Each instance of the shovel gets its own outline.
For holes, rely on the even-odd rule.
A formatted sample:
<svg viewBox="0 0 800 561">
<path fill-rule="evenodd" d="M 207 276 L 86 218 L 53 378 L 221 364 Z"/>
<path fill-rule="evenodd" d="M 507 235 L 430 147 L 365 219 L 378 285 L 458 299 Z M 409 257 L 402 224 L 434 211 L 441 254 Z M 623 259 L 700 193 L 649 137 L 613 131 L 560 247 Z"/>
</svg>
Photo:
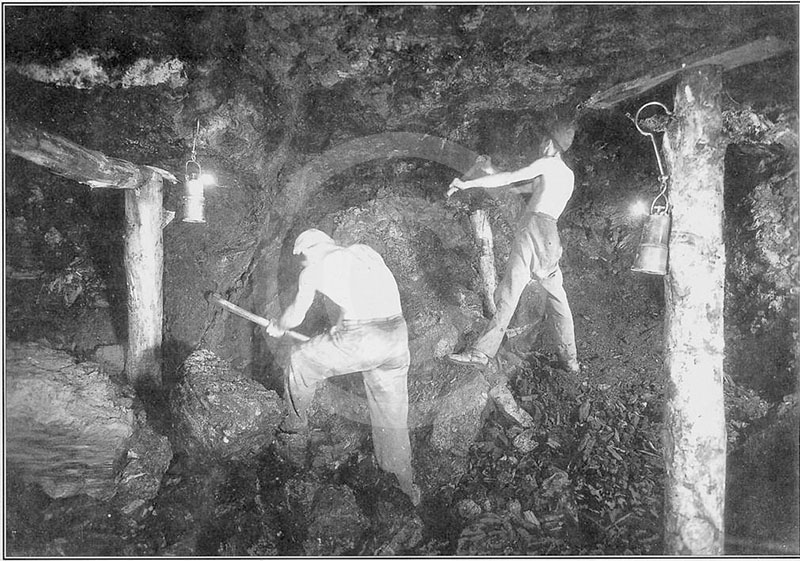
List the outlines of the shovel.
<svg viewBox="0 0 800 561">
<path fill-rule="evenodd" d="M 273 323 L 271 320 L 252 313 L 222 298 L 220 294 L 209 291 L 206 295 L 206 300 L 211 303 L 223 308 L 234 314 L 257 324 L 263 327 L 267 327 Z M 309 337 L 300 333 L 286 329 L 285 335 L 302 342 L 308 341 Z"/>
</svg>

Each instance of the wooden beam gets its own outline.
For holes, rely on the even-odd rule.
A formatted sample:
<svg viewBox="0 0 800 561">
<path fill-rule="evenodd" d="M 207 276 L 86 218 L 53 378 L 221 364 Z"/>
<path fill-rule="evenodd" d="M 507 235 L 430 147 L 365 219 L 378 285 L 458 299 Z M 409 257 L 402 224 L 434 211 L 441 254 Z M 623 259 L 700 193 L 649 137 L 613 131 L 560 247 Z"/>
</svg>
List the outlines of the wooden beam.
<svg viewBox="0 0 800 561">
<path fill-rule="evenodd" d="M 669 242 L 669 272 L 665 279 L 665 322 L 666 356 L 665 365 L 670 389 L 666 406 L 664 451 L 666 468 L 665 495 L 665 552 L 670 555 L 720 556 L 724 543 L 724 507 L 726 472 L 726 434 L 723 389 L 725 248 L 723 234 L 724 158 L 727 144 L 723 138 L 721 105 L 722 69 L 716 65 L 694 68 L 684 73 L 676 90 L 674 116 L 664 136 L 663 148 L 670 178 L 669 197 L 672 208 L 672 229 Z"/>
<path fill-rule="evenodd" d="M 125 160 L 109 157 L 97 151 L 88 149 L 58 135 L 41 130 L 33 125 L 7 121 L 5 127 L 5 143 L 8 151 L 43 167 L 55 174 L 96 188 L 135 189 L 145 182 L 152 172 Z"/>
<path fill-rule="evenodd" d="M 647 75 L 615 86 L 609 89 L 595 94 L 585 103 L 584 107 L 590 109 L 609 109 L 618 103 L 637 96 L 671 79 L 681 72 L 705 66 L 719 66 L 726 70 L 762 61 L 788 52 L 792 46 L 772 37 L 762 39 L 722 53 L 711 56 L 695 56 L 685 61 L 666 68 L 655 74 Z"/>
<path fill-rule="evenodd" d="M 125 191 L 125 237 L 124 258 L 128 291 L 128 328 L 126 362 L 125 369 L 128 380 L 134 388 L 151 390 L 161 388 L 161 360 L 163 305 L 163 244 L 162 227 L 163 179 L 159 174 L 151 173 L 149 180 L 139 188 Z"/>
</svg>

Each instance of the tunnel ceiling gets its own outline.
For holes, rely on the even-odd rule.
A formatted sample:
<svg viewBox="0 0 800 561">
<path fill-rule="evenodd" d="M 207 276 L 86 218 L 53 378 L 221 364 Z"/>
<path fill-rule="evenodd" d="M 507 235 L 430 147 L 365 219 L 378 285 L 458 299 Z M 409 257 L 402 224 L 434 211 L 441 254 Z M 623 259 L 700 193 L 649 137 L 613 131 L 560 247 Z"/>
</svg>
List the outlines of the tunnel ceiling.
<svg viewBox="0 0 800 561">
<path fill-rule="evenodd" d="M 575 108 L 599 91 L 699 55 L 715 54 L 771 35 L 791 45 L 791 54 L 729 73 L 728 92 L 740 101 L 775 102 L 777 96 L 792 101 L 796 95 L 797 8 L 790 5 L 566 5 L 452 6 L 178 6 L 5 6 L 5 39 L 7 71 L 23 72 L 32 65 L 53 65 L 79 51 L 96 55 L 96 61 L 110 76 L 121 75 L 140 58 L 181 60 L 184 76 L 190 81 L 213 67 L 249 80 L 267 95 L 274 89 L 289 88 L 321 96 L 349 96 L 361 105 L 373 107 L 388 129 L 435 123 L 446 126 L 448 115 L 457 114 L 460 121 L 487 110 L 547 110 L 551 108 Z"/>
</svg>

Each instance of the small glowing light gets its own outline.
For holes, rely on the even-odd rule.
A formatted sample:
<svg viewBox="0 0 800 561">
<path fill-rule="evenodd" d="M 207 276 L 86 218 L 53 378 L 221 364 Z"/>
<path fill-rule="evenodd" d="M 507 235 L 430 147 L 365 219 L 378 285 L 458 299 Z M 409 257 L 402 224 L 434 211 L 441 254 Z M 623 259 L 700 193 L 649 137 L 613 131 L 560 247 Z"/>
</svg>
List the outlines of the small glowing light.
<svg viewBox="0 0 800 561">
<path fill-rule="evenodd" d="M 204 173 L 199 176 L 199 180 L 201 181 L 204 186 L 212 186 L 216 185 L 216 180 L 214 175 L 208 173 Z"/>
<path fill-rule="evenodd" d="M 636 201 L 635 203 L 631 204 L 630 209 L 630 213 L 635 216 L 643 216 L 648 214 L 649 210 L 647 205 L 642 201 Z"/>
</svg>

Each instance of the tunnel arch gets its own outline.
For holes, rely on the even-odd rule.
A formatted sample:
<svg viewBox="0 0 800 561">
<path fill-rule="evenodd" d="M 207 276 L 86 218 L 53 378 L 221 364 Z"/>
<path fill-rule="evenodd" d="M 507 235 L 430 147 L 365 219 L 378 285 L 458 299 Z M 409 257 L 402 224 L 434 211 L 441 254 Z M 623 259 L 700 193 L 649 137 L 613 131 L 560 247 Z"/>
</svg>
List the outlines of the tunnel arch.
<svg viewBox="0 0 800 561">
<path fill-rule="evenodd" d="M 301 168 L 290 177 L 283 192 L 292 216 L 296 214 L 309 196 L 313 195 L 328 179 L 354 166 L 376 160 L 396 158 L 418 158 L 438 163 L 451 168 L 461 174 L 465 173 L 472 165 L 477 157 L 477 153 L 453 141 L 431 135 L 409 132 L 391 132 L 367 136 L 351 140 L 326 151 Z"/>
</svg>

